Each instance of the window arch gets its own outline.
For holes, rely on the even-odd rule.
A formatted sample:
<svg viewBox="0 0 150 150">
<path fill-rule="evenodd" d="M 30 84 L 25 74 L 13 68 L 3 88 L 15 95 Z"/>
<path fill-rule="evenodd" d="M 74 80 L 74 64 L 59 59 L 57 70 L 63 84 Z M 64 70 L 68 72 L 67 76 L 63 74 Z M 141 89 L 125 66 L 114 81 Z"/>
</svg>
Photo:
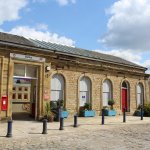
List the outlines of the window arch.
<svg viewBox="0 0 150 150">
<path fill-rule="evenodd" d="M 51 101 L 65 100 L 64 99 L 64 92 L 65 84 L 64 77 L 62 75 L 58 74 L 54 74 L 52 77 L 51 84 Z"/>
<path fill-rule="evenodd" d="M 80 106 L 84 106 L 85 103 L 90 103 L 91 88 L 91 82 L 89 78 L 84 76 L 84 78 L 83 76 L 80 80 Z"/>
<path fill-rule="evenodd" d="M 143 101 L 144 97 L 143 99 L 144 95 L 144 91 L 143 86 L 141 83 L 138 83 L 137 88 L 137 106 L 142 105 L 143 105 Z"/>
<path fill-rule="evenodd" d="M 103 106 L 108 106 L 108 100 L 112 99 L 112 84 L 110 80 L 106 79 L 103 83 Z"/>
</svg>

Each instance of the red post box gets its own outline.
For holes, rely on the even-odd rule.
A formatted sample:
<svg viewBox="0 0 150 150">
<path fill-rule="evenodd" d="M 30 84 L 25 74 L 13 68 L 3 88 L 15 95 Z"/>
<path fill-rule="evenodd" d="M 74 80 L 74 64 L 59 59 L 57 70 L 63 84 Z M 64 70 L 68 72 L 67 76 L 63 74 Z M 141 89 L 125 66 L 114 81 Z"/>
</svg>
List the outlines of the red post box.
<svg viewBox="0 0 150 150">
<path fill-rule="evenodd" d="M 1 105 L 1 109 L 2 111 L 6 111 L 7 110 L 8 102 L 8 96 L 7 95 L 3 95 L 2 98 Z"/>
</svg>

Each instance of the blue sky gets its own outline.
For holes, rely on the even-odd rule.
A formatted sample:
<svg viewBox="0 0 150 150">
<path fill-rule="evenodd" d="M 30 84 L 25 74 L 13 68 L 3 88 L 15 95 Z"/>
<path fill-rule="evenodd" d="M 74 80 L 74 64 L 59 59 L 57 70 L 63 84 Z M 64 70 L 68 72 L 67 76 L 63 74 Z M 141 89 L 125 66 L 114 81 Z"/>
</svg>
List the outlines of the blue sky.
<svg viewBox="0 0 150 150">
<path fill-rule="evenodd" d="M 68 45 L 110 54 L 115 55 L 144 66 L 149 67 L 150 65 L 150 46 L 149 42 L 150 36 L 150 28 L 149 30 L 150 22 L 149 20 L 150 16 L 150 0 L 6 0 L 0 0 L 0 31 L 24 36 L 28 38 L 36 38 L 42 40 Z"/>
</svg>

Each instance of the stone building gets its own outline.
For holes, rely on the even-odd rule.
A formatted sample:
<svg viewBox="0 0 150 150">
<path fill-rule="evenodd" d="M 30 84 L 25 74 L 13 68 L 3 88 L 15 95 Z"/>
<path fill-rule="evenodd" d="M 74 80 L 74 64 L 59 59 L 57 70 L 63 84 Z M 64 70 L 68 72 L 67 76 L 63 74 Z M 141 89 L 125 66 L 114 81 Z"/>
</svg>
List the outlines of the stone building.
<svg viewBox="0 0 150 150">
<path fill-rule="evenodd" d="M 150 100 L 149 96 L 148 75 L 145 74 L 146 68 L 117 57 L 86 50 L 78 48 L 65 46 L 37 40 L 27 39 L 23 37 L 4 33 L 0 33 L 0 93 L 1 97 L 0 102 L 0 118 L 12 117 L 14 115 L 20 113 L 23 119 L 24 112 L 30 114 L 37 119 L 41 118 L 43 115 L 46 102 L 50 101 L 56 101 L 60 99 L 64 100 L 65 106 L 69 112 L 70 116 L 79 111 L 79 108 L 85 104 L 86 102 L 91 104 L 93 110 L 95 110 L 97 115 L 100 115 L 101 110 L 103 107 L 108 105 L 108 99 L 115 99 L 115 104 L 114 106 L 118 114 L 122 114 L 122 108 L 126 107 L 129 114 L 133 114 L 138 105 L 142 103 L 142 104 Z"/>
</svg>

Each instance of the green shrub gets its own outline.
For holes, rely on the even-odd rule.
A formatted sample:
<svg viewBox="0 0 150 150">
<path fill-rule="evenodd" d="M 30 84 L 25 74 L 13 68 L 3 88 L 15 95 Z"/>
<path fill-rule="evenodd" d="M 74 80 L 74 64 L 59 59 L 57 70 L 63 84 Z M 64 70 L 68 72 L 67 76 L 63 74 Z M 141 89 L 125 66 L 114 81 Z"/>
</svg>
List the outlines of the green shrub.
<svg viewBox="0 0 150 150">
<path fill-rule="evenodd" d="M 108 102 L 109 103 L 107 104 L 111 106 L 111 110 L 113 110 L 113 106 L 115 103 L 114 99 L 110 99 Z"/>
<path fill-rule="evenodd" d="M 50 103 L 51 111 L 53 109 L 57 109 L 57 101 L 50 101 Z"/>
<path fill-rule="evenodd" d="M 146 116 L 150 116 L 150 103 L 146 104 L 144 106 L 144 115 Z"/>
<path fill-rule="evenodd" d="M 60 107 L 64 107 L 64 100 L 59 99 L 57 102 L 57 106 Z"/>
<path fill-rule="evenodd" d="M 91 110 L 91 104 L 87 103 L 85 103 L 84 106 L 84 110 Z"/>
</svg>

